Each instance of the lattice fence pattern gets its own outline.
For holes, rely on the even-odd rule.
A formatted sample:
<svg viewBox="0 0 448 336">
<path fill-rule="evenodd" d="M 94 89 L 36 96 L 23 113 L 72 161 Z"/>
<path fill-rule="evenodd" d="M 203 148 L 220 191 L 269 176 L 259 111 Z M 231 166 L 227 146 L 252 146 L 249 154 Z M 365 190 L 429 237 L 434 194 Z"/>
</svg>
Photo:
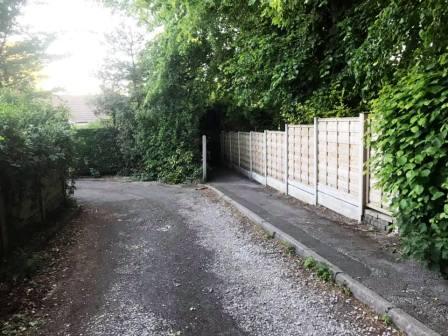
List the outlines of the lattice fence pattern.
<svg viewBox="0 0 448 336">
<path fill-rule="evenodd" d="M 267 174 L 268 176 L 281 181 L 285 179 L 285 158 L 284 160 L 285 150 L 284 143 L 285 133 L 278 131 L 267 131 Z"/>
<path fill-rule="evenodd" d="M 311 125 L 288 125 L 288 178 L 293 181 L 299 182 L 308 185 L 314 185 L 314 127 Z"/>
<path fill-rule="evenodd" d="M 318 124 L 318 141 L 319 145 L 318 150 L 318 170 L 319 174 L 318 178 L 319 184 L 327 186 L 347 195 L 357 198 L 359 195 L 360 171 L 361 139 L 360 122 L 358 118 L 337 118 L 333 119 L 319 119 Z"/>
<path fill-rule="evenodd" d="M 225 162 L 230 162 L 230 138 L 227 134 L 223 133 L 221 135 L 221 149 L 223 158 Z"/>
<path fill-rule="evenodd" d="M 384 213 L 389 214 L 389 202 L 387 196 L 384 192 L 384 190 L 377 185 L 377 181 L 374 176 L 371 172 L 367 175 L 367 179 L 366 188 L 367 186 L 366 195 L 366 202 L 367 206 L 371 208 Z M 368 152 L 368 158 L 373 154 L 371 149 L 369 147 Z"/>
<path fill-rule="evenodd" d="M 250 170 L 250 133 L 246 132 L 239 132 L 239 140 L 240 148 L 239 146 L 240 154 L 240 164 L 241 168 L 243 168 L 247 170 Z"/>
<path fill-rule="evenodd" d="M 230 142 L 231 142 L 230 146 L 231 150 L 230 157 L 230 162 L 231 162 L 238 165 L 239 163 L 239 158 L 238 139 L 238 133 L 232 132 L 230 134 Z"/>
<path fill-rule="evenodd" d="M 322 205 L 351 218 L 360 219 L 366 206 L 388 215 L 388 205 L 384 193 L 376 188 L 374 177 L 365 175 L 368 152 L 364 145 L 364 132 L 366 125 L 365 117 L 362 113 L 359 118 L 333 118 L 315 119 L 314 125 L 286 125 L 286 132 L 282 131 L 223 133 L 221 141 L 225 149 L 223 153 L 224 160 L 256 180 L 309 203 Z"/>
<path fill-rule="evenodd" d="M 252 171 L 260 175 L 264 176 L 265 172 L 264 170 L 265 166 L 264 145 L 264 132 L 251 132 L 251 141 L 252 149 L 251 147 L 252 155 Z"/>
</svg>

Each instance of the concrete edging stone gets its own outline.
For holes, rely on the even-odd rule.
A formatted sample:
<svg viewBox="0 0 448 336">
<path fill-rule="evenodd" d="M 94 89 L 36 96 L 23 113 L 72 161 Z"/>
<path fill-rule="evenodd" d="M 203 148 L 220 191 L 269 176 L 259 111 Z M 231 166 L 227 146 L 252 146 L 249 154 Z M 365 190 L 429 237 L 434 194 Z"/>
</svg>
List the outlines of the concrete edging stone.
<svg viewBox="0 0 448 336">
<path fill-rule="evenodd" d="M 205 185 L 217 194 L 225 201 L 233 206 L 242 214 L 260 226 L 266 231 L 277 239 L 295 247 L 297 254 L 303 257 L 312 257 L 317 261 L 326 264 L 332 272 L 336 283 L 349 288 L 355 298 L 367 305 L 377 313 L 388 315 L 398 328 L 410 336 L 442 336 L 416 319 L 381 296 L 347 274 L 338 267 L 288 234 L 284 232 L 262 218 L 252 211 L 228 196 L 210 184 Z"/>
</svg>

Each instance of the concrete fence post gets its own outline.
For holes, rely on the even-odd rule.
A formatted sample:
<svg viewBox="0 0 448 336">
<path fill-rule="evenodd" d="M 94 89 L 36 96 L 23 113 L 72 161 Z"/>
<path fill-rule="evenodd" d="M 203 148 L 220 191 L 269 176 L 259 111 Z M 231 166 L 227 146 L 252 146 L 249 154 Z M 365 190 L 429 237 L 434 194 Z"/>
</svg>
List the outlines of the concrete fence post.
<svg viewBox="0 0 448 336">
<path fill-rule="evenodd" d="M 314 204 L 317 205 L 318 203 L 318 163 L 319 165 L 318 158 L 318 149 L 319 145 L 318 140 L 318 118 L 315 117 L 314 120 Z"/>
<path fill-rule="evenodd" d="M 202 168 L 203 172 L 202 177 L 203 182 L 206 182 L 207 178 L 207 142 L 206 135 L 203 135 L 202 138 Z"/>
<path fill-rule="evenodd" d="M 240 136 L 240 132 L 237 133 L 238 149 L 238 167 L 241 168 L 241 149 Z"/>
<path fill-rule="evenodd" d="M 289 125 L 287 124 L 285 124 L 284 141 L 284 157 L 285 177 L 285 194 L 288 195 L 288 184 L 289 174 L 288 169 L 289 171 L 288 162 L 288 143 L 289 141 L 288 136 L 288 129 Z"/>
<path fill-rule="evenodd" d="M 250 176 L 251 180 L 253 176 L 252 173 L 253 169 L 252 154 L 252 132 L 253 131 L 249 132 L 249 158 Z"/>
<path fill-rule="evenodd" d="M 365 173 L 366 153 L 367 153 L 365 140 L 366 126 L 366 114 L 361 112 L 359 116 L 360 126 L 360 148 L 359 159 L 360 163 L 359 166 L 359 177 L 360 181 L 359 186 L 359 216 L 358 221 L 362 223 L 365 207 L 366 177 Z"/>
<path fill-rule="evenodd" d="M 264 167 L 265 183 L 265 187 L 267 184 L 267 159 L 268 161 L 267 152 L 267 132 L 265 129 L 264 134 L 264 144 L 263 149 L 264 163 Z"/>
</svg>

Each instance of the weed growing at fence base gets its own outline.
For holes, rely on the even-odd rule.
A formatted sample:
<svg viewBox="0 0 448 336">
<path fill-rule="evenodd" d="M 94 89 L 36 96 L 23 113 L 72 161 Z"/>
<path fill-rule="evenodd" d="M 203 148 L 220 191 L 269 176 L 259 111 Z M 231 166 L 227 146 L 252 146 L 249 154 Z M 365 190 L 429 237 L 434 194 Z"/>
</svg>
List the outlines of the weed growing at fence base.
<svg viewBox="0 0 448 336">
<path fill-rule="evenodd" d="M 322 280 L 326 282 L 329 282 L 333 280 L 332 272 L 326 264 L 318 262 L 313 258 L 312 257 L 308 257 L 304 260 L 303 265 L 305 268 L 315 272 L 318 277 Z"/>
<path fill-rule="evenodd" d="M 347 296 L 349 296 L 349 297 L 353 295 L 353 294 L 350 288 L 349 288 L 345 285 L 340 285 L 339 287 L 343 293 Z"/>
<path fill-rule="evenodd" d="M 383 314 L 381 317 L 381 319 L 386 326 L 390 326 L 394 323 L 393 322 L 390 316 L 386 314 Z"/>
</svg>

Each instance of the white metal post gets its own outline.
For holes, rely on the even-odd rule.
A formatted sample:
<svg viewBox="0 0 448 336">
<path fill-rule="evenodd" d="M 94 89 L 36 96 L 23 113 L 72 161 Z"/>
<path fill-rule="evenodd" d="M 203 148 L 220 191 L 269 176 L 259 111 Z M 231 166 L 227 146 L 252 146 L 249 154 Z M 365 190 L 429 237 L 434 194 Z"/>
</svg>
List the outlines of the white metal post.
<svg viewBox="0 0 448 336">
<path fill-rule="evenodd" d="M 253 169 L 252 164 L 253 166 L 252 159 L 252 130 L 249 134 L 249 156 L 250 166 L 249 164 L 250 168 L 250 178 L 252 178 L 253 177 L 252 172 Z"/>
<path fill-rule="evenodd" d="M 366 181 L 364 168 L 366 160 L 365 132 L 366 122 L 365 113 L 360 113 L 359 117 L 360 123 L 360 151 L 359 155 L 360 159 L 359 176 L 360 181 L 359 186 L 359 217 L 357 221 L 362 222 L 363 217 L 364 213 L 365 199 Z"/>
<path fill-rule="evenodd" d="M 285 176 L 285 194 L 288 195 L 288 174 L 289 176 L 288 167 L 288 124 L 285 124 L 284 141 L 284 153 L 285 157 L 284 158 Z"/>
<path fill-rule="evenodd" d="M 203 178 L 203 182 L 206 182 L 207 176 L 207 151 L 206 144 L 207 146 L 206 139 L 206 135 L 203 135 L 202 138 L 202 158 Z"/>
<path fill-rule="evenodd" d="M 263 147 L 264 154 L 263 152 L 264 160 L 264 169 L 265 181 L 265 185 L 267 185 L 267 132 L 265 129 L 264 134 L 264 149 Z"/>
<path fill-rule="evenodd" d="M 314 120 L 314 194 L 315 192 L 314 199 L 314 204 L 317 205 L 318 203 L 318 145 L 319 147 L 318 140 L 318 118 L 315 117 Z"/>
</svg>

